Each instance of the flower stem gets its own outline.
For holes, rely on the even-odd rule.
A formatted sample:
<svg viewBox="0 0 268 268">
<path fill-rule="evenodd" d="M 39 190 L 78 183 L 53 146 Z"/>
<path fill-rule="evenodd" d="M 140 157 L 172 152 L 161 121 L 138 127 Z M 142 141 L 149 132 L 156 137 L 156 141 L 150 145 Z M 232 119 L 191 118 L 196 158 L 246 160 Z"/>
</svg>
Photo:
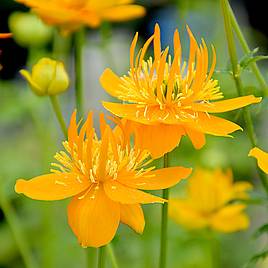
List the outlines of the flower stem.
<svg viewBox="0 0 268 268">
<path fill-rule="evenodd" d="M 107 246 L 107 250 L 110 257 L 110 258 L 112 265 L 113 268 L 119 268 L 117 261 L 116 256 L 114 252 L 113 247 L 111 243 L 110 242 Z"/>
<path fill-rule="evenodd" d="M 169 203 L 165 202 L 162 207 L 162 213 L 161 228 L 160 247 L 160 259 L 159 266 L 160 268 L 164 268 L 166 267 L 166 263 L 167 243 L 167 235 L 168 215 L 168 204 Z M 162 198 L 168 200 L 169 196 L 169 189 L 164 189 L 162 193 Z M 168 153 L 167 153 L 163 156 L 164 164 L 164 168 L 169 166 L 168 163 Z"/>
<path fill-rule="evenodd" d="M 96 265 L 96 256 L 97 250 L 94 248 L 86 248 L 85 252 L 86 252 L 87 259 L 86 263 L 87 261 L 87 267 L 95 267 Z"/>
<path fill-rule="evenodd" d="M 83 114 L 83 64 L 83 49 L 85 33 L 83 28 L 82 28 L 74 34 L 74 43 L 75 63 L 75 88 L 76 102 L 76 106 L 78 113 L 78 114 L 80 118 Z"/>
<path fill-rule="evenodd" d="M 250 54 L 251 50 L 245 38 L 237 21 L 234 14 L 232 9 L 229 3 L 227 3 L 228 5 L 231 24 L 234 30 L 244 52 L 248 54 L 249 52 Z M 265 95 L 268 95 L 268 86 L 263 76 L 260 71 L 256 62 L 254 62 L 250 64 L 250 67 L 256 78 L 259 84 L 263 90 Z"/>
<path fill-rule="evenodd" d="M 221 266 L 220 263 L 220 244 L 218 238 L 217 238 L 215 233 L 211 230 L 207 230 L 208 234 L 207 233 L 207 238 L 209 246 L 210 255 L 211 259 L 211 268 L 218 268 Z"/>
<path fill-rule="evenodd" d="M 98 253 L 98 268 L 104 268 L 105 266 L 105 250 L 106 250 L 105 246 L 103 246 L 99 248 Z"/>
<path fill-rule="evenodd" d="M 12 232 L 17 245 L 25 265 L 25 267 L 30 268 L 37 268 L 37 265 L 35 261 L 32 256 L 30 248 L 27 242 L 28 241 L 25 237 L 18 219 L 15 211 L 9 201 L 4 194 L 1 184 L 0 185 L 0 206 L 3 211 L 3 212 Z"/>
<path fill-rule="evenodd" d="M 238 61 L 236 50 L 236 47 L 233 34 L 231 22 L 231 18 L 229 5 L 228 0 L 221 0 L 221 4 L 223 15 L 226 35 L 228 46 L 229 53 L 232 66 L 233 77 L 234 79 L 237 90 L 239 96 L 245 95 L 245 91 L 243 85 L 240 75 L 240 67 Z M 257 138 L 255 132 L 253 123 L 251 115 L 248 107 L 244 107 L 243 112 L 244 120 L 247 127 L 247 133 L 249 137 L 252 147 L 256 147 L 258 142 L 257 143 Z M 257 161 L 256 165 L 263 187 L 268 195 L 268 183 L 266 175 L 258 168 Z"/>
<path fill-rule="evenodd" d="M 53 109 L 57 118 L 62 131 L 65 137 L 66 139 L 68 135 L 67 134 L 67 128 L 62 113 L 58 100 L 56 96 L 50 96 L 51 103 L 53 107 Z"/>
</svg>

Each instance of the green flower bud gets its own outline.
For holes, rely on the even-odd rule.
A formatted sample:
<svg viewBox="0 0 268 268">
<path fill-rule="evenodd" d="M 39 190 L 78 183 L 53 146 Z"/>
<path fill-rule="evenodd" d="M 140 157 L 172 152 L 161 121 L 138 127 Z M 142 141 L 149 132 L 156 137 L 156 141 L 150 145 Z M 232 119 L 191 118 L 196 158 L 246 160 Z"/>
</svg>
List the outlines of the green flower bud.
<svg viewBox="0 0 268 268">
<path fill-rule="evenodd" d="M 44 24 L 35 14 L 30 13 L 18 12 L 14 12 L 9 18 L 9 27 L 13 35 L 14 40 L 22 47 L 41 47 L 47 44 L 52 38 L 53 28 Z"/>
<path fill-rule="evenodd" d="M 62 62 L 57 61 L 47 58 L 42 58 L 34 65 L 32 69 L 32 74 L 26 70 L 21 70 L 20 72 L 25 79 L 26 79 L 34 93 L 39 96 L 52 95 L 56 95 L 61 93 L 67 90 L 69 86 L 69 78 L 64 66 Z"/>
</svg>

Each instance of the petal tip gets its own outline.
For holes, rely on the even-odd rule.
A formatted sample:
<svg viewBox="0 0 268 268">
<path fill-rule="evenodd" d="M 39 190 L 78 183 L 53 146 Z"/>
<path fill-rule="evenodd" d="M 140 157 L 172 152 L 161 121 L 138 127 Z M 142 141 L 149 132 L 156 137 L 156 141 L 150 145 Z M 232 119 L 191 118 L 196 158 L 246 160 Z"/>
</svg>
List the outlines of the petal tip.
<svg viewBox="0 0 268 268">
<path fill-rule="evenodd" d="M 24 192 L 25 185 L 27 181 L 23 179 L 18 179 L 16 182 L 15 186 L 14 188 L 16 193 L 20 194 Z"/>
</svg>

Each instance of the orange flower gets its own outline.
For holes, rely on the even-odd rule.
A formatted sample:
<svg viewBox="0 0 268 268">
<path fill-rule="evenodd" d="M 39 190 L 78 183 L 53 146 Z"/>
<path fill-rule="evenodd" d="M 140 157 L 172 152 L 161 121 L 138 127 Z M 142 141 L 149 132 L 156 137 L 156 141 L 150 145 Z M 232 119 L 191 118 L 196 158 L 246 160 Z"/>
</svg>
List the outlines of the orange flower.
<svg viewBox="0 0 268 268">
<path fill-rule="evenodd" d="M 146 10 L 141 6 L 132 4 L 134 0 L 106 0 L 104 1 L 90 0 L 23 0 L 15 0 L 32 8 L 32 10 L 44 20 L 47 24 L 59 26 L 65 34 L 76 30 L 81 27 L 79 26 L 86 25 L 94 28 L 99 26 L 102 21 L 124 21 L 144 16 Z"/>
<path fill-rule="evenodd" d="M 249 156 L 253 157 L 257 159 L 257 161 L 259 168 L 267 174 L 268 174 L 268 153 L 256 147 L 252 148 L 254 149 L 251 149 L 248 156 Z"/>
<path fill-rule="evenodd" d="M 200 149 L 205 143 L 205 134 L 210 134 L 218 136 L 227 136 L 231 133 L 242 128 L 227 120 L 208 114 L 212 113 L 220 113 L 240 108 L 250 104 L 260 102 L 262 98 L 256 98 L 252 95 L 221 101 L 215 101 L 224 97 L 216 80 L 212 79 L 216 61 L 215 51 L 212 45 L 212 65 L 208 69 L 208 49 L 204 40 L 199 46 L 188 26 L 187 29 L 190 40 L 190 50 L 188 63 L 182 59 L 182 52 L 178 30 L 174 34 L 174 57 L 168 54 L 168 46 L 163 52 L 161 48 L 159 27 L 156 23 L 154 34 L 146 42 L 135 58 L 135 49 L 138 38 L 137 32 L 130 47 L 130 70 L 127 75 L 119 77 L 109 69 L 105 70 L 100 79 L 103 88 L 111 95 L 125 102 L 124 104 L 102 102 L 105 108 L 117 116 L 125 118 L 134 122 L 135 127 L 141 147 L 149 150 L 154 158 L 160 157 L 165 153 L 171 151 L 178 144 L 183 135 L 189 136 L 195 148 Z M 154 48 L 154 58 L 145 59 L 147 49 L 153 41 Z"/>
<path fill-rule="evenodd" d="M 54 156 L 60 164 L 52 164 L 58 170 L 51 170 L 52 173 L 36 177 L 28 181 L 21 179 L 16 182 L 15 191 L 36 200 L 57 200 L 74 197 L 68 207 L 68 222 L 82 247 L 100 247 L 110 242 L 113 238 L 120 222 L 127 224 L 137 232 L 142 234 L 145 223 L 141 204 L 165 202 L 162 198 L 146 193 L 140 190 L 156 190 L 171 187 L 190 174 L 192 169 L 180 167 L 173 167 L 157 170 L 152 167 L 148 167 L 148 160 L 149 152 L 129 147 L 129 142 L 126 135 L 127 131 L 119 126 L 112 131 L 101 116 L 101 139 L 98 138 L 92 125 L 92 113 L 90 113 L 86 121 L 79 131 L 76 121 L 76 113 L 73 113 L 68 133 L 68 141 L 62 142 L 66 152 L 62 151 Z"/>
<path fill-rule="evenodd" d="M 238 199 L 248 199 L 247 191 L 251 189 L 252 187 L 250 183 L 242 181 L 233 183 L 232 171 L 224 172 L 219 169 L 213 170 L 197 169 L 193 175 L 188 181 L 187 195 L 186 198 L 180 199 L 170 199 L 169 212 L 170 217 L 180 224 L 189 229 L 196 229 L 209 228 L 226 233 L 233 232 L 249 228 L 249 221 L 248 217 L 244 211 L 246 207 L 245 205 L 234 201 Z"/>
<path fill-rule="evenodd" d="M 11 33 L 0 33 L 0 39 L 10 38 L 12 35 Z"/>
</svg>

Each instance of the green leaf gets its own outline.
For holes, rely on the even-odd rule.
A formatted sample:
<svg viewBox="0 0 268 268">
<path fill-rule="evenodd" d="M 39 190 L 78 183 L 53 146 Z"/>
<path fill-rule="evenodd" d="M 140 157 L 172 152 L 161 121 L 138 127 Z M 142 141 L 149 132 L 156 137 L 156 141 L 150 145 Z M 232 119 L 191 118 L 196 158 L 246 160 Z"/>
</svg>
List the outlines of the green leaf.
<svg viewBox="0 0 268 268">
<path fill-rule="evenodd" d="M 263 234 L 266 233 L 268 234 L 268 224 L 265 224 L 263 225 L 257 229 L 258 230 L 254 233 L 254 237 L 257 238 Z"/>
<path fill-rule="evenodd" d="M 261 60 L 265 60 L 268 59 L 268 56 L 264 55 L 259 55 L 255 56 L 255 55 L 258 51 L 258 48 L 256 48 L 254 49 L 247 54 L 243 56 L 239 62 L 239 64 L 242 69 L 246 69 L 250 64 Z"/>
<path fill-rule="evenodd" d="M 250 263 L 255 264 L 259 261 L 262 261 L 268 257 L 268 250 L 265 250 L 255 255 L 251 258 Z"/>
</svg>

